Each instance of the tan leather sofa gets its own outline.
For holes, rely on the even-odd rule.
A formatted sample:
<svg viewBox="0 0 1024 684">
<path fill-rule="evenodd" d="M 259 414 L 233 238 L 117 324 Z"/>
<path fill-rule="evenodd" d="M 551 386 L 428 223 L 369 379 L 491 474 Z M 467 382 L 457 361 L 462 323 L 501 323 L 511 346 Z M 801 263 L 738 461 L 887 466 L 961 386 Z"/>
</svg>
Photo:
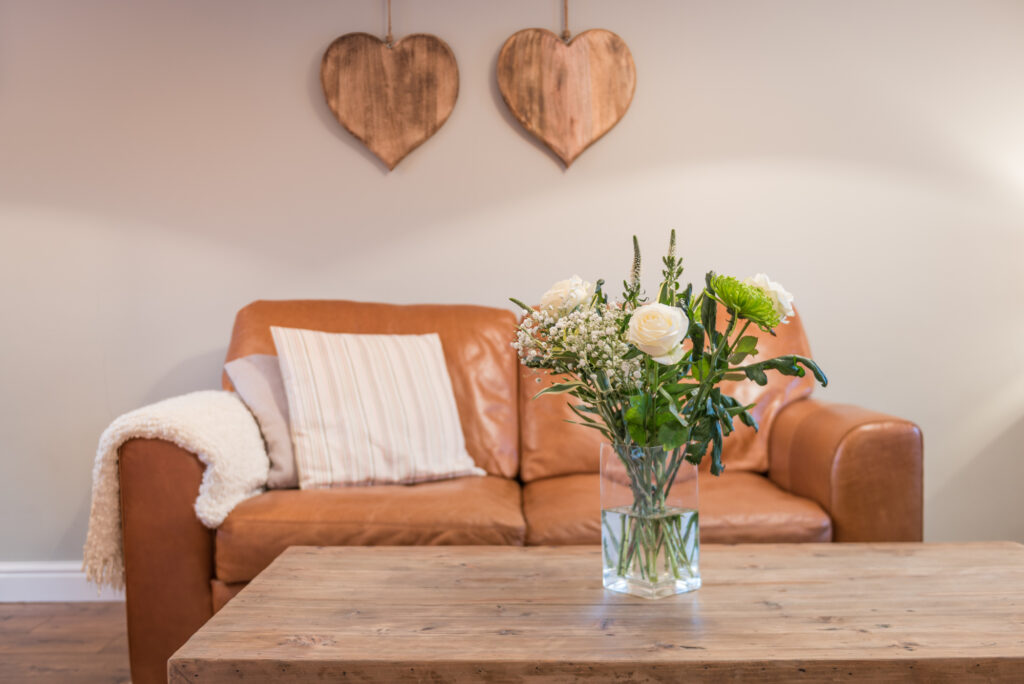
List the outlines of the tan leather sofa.
<svg viewBox="0 0 1024 684">
<path fill-rule="evenodd" d="M 122 446 L 119 459 L 131 670 L 136 684 L 166 680 L 166 660 L 186 639 L 289 545 L 499 544 L 594 544 L 599 542 L 598 439 L 592 431 L 563 422 L 568 413 L 559 397 L 530 400 L 538 388 L 532 371 L 520 368 L 510 342 L 516 320 L 510 311 L 473 306 L 403 306 L 335 301 L 258 301 L 238 312 L 227 356 L 228 360 L 255 353 L 275 353 L 269 325 L 361 333 L 440 333 L 469 451 L 488 476 L 404 486 L 381 486 L 311 491 L 273 490 L 239 504 L 217 531 L 202 527 L 192 509 L 204 468 L 194 454 L 160 440 L 133 440 Z M 758 400 L 759 433 L 744 429 L 729 438 L 722 477 L 703 476 L 700 483 L 701 538 L 705 542 L 787 542 L 920 540 L 922 532 L 922 437 L 914 423 L 862 409 L 810 400 L 811 379 L 776 376 L 766 388 L 744 383 L 729 389 L 746 400 Z M 762 354 L 810 353 L 800 320 L 796 319 L 762 342 Z"/>
</svg>

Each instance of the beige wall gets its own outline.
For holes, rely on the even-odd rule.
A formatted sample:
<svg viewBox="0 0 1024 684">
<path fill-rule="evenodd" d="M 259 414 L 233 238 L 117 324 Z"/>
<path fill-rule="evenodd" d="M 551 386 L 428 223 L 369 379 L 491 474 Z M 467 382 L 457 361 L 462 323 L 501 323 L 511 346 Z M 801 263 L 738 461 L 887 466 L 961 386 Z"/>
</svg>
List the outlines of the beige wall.
<svg viewBox="0 0 1024 684">
<path fill-rule="evenodd" d="M 215 387 L 234 311 L 254 298 L 322 297 L 505 305 L 506 296 L 536 297 L 550 281 L 576 272 L 617 282 L 628 266 L 629 234 L 637 232 L 653 258 L 672 226 L 679 230 L 691 277 L 699 281 L 708 267 L 742 276 L 763 269 L 795 291 L 817 356 L 834 382 L 823 396 L 911 417 L 923 426 L 926 443 L 926 531 L 928 539 L 1009 538 L 1023 541 L 1024 373 L 1016 362 L 1024 339 L 1024 287 L 1018 275 L 1024 232 L 1024 2 L 915 0 L 712 2 L 579 0 L 573 4 L 573 28 L 605 26 L 628 40 L 638 68 L 637 96 L 623 123 L 565 173 L 511 124 L 492 83 L 496 54 L 506 36 L 525 26 L 559 27 L 555 0 L 395 0 L 395 32 L 432 31 L 449 41 L 459 60 L 463 88 L 453 116 L 437 136 L 387 175 L 329 116 L 317 80 L 319 57 L 332 38 L 349 31 L 382 32 L 382 3 L 375 0 L 176 0 L 172 2 L 0 0 L 0 449 L 5 474 L 0 478 L 1 560 L 76 558 L 84 541 L 92 459 L 98 434 L 113 417 L 136 406 L 193 389 Z"/>
</svg>

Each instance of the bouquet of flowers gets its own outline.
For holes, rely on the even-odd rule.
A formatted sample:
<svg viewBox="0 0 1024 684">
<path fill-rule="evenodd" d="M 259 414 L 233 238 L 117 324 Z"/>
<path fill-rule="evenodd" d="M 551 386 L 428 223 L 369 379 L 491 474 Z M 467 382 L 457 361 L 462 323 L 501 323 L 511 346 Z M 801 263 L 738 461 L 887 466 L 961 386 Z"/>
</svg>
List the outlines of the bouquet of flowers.
<svg viewBox="0 0 1024 684">
<path fill-rule="evenodd" d="M 667 255 L 663 259 L 663 278 L 654 301 L 647 300 L 641 286 L 641 257 L 637 238 L 633 237 L 634 259 L 621 299 L 613 301 L 603 292 L 604 280 L 591 284 L 577 276 L 555 284 L 542 298 L 536 309 L 512 298 L 525 312 L 513 343 L 524 366 L 548 371 L 556 380 L 537 394 L 567 394 L 578 424 L 600 431 L 627 475 L 634 502 L 614 526 L 605 515 L 603 528 L 606 560 L 606 584 L 635 576 L 648 583 L 685 580 L 696 571 L 696 510 L 687 517 L 671 509 L 670 492 L 685 464 L 696 466 L 710 453 L 712 474 L 721 474 L 723 441 L 735 428 L 735 419 L 757 430 L 750 408 L 720 390 L 722 381 L 747 379 L 764 386 L 769 372 L 802 377 L 809 371 L 824 386 L 828 381 L 814 361 L 794 354 L 758 361 L 758 337 L 750 334 L 752 326 L 769 335 L 794 314 L 792 295 L 762 273 L 743 281 L 709 272 L 701 289 L 681 285 L 682 261 L 676 254 L 676 238 L 673 230 Z"/>
</svg>

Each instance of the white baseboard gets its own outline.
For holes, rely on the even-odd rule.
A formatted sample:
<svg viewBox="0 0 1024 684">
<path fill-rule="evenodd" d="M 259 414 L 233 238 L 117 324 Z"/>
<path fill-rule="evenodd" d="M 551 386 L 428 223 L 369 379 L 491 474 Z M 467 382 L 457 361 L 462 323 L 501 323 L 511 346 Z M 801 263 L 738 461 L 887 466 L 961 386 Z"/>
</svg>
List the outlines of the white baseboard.
<svg viewBox="0 0 1024 684">
<path fill-rule="evenodd" d="M 81 561 L 50 561 L 48 562 L 0 562 L 0 602 L 68 602 L 91 601 L 124 601 L 124 594 L 105 587 L 100 591 L 86 580 Z"/>
</svg>

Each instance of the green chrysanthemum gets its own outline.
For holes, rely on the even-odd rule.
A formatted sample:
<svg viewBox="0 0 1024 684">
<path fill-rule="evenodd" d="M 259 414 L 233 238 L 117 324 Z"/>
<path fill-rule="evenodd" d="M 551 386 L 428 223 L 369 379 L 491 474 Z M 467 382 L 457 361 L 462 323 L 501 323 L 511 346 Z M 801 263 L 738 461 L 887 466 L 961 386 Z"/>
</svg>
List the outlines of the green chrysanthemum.
<svg viewBox="0 0 1024 684">
<path fill-rule="evenodd" d="M 769 296 L 761 289 L 744 283 L 733 277 L 719 275 L 711 276 L 710 283 L 716 299 L 740 317 L 749 320 L 763 328 L 770 329 L 777 327 L 781 323 L 781 318 Z"/>
</svg>

